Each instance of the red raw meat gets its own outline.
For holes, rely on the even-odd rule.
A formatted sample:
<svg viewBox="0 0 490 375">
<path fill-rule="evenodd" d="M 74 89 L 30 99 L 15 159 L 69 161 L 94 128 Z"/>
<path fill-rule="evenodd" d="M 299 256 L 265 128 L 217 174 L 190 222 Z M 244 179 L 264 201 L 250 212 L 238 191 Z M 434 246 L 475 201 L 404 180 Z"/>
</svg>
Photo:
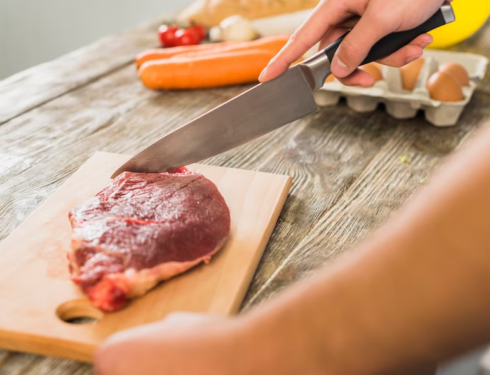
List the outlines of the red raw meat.
<svg viewBox="0 0 490 375">
<path fill-rule="evenodd" d="M 127 299 L 142 295 L 161 281 L 177 275 L 202 262 L 208 263 L 212 255 L 218 251 L 225 241 L 230 232 L 230 213 L 225 201 L 214 184 L 203 176 L 180 168 L 173 173 L 123 173 L 93 198 L 70 211 L 69 216 L 72 226 L 71 248 L 68 254 L 72 279 L 89 297 L 93 305 L 104 311 L 115 311 L 124 307 Z"/>
</svg>

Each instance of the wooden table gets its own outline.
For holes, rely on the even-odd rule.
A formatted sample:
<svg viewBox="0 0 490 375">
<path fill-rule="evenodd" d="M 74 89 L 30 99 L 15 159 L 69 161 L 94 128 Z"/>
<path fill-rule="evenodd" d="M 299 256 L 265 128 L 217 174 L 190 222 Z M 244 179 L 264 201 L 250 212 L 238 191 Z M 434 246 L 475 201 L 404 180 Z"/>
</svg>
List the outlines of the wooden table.
<svg viewBox="0 0 490 375">
<path fill-rule="evenodd" d="M 325 109 L 244 146 L 205 161 L 211 164 L 292 175 L 294 180 L 291 192 L 242 307 L 247 309 L 273 296 L 293 282 L 328 264 L 352 249 L 354 245 L 388 219 L 392 212 L 424 184 L 434 167 L 468 138 L 490 115 L 490 77 L 488 73 L 455 128 L 437 128 L 429 125 L 422 117 L 402 121 L 391 118 L 382 109 L 366 115 L 354 113 L 343 104 Z M 0 239 L 4 238 L 96 151 L 135 153 L 162 135 L 245 90 L 248 86 L 187 92 L 156 92 L 145 89 L 138 81 L 132 59 L 137 52 L 156 44 L 156 24 L 152 23 L 108 38 L 53 61 L 33 68 L 0 82 Z M 0 351 L 0 375 L 11 374 L 90 374 L 91 366 L 72 361 L 4 351 Z M 490 55 L 490 22 L 485 28 L 454 50 Z M 406 163 L 399 159 L 406 155 Z"/>
</svg>

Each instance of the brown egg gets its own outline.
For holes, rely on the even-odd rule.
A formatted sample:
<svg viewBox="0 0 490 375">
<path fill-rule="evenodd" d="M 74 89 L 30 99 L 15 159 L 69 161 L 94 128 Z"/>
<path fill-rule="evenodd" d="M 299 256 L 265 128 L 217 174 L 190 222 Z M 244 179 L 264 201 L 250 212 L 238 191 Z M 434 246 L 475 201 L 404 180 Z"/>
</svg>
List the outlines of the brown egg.
<svg viewBox="0 0 490 375">
<path fill-rule="evenodd" d="M 420 73 L 425 61 L 423 58 L 419 58 L 404 66 L 400 69 L 401 73 L 402 86 L 405 90 L 412 91 L 414 88 Z"/>
<path fill-rule="evenodd" d="M 359 68 L 362 70 L 363 70 L 368 73 L 372 76 L 374 77 L 376 83 L 377 82 L 384 79 L 380 69 L 374 64 L 376 63 L 369 63 Z"/>
<path fill-rule="evenodd" d="M 445 72 L 440 71 L 433 74 L 428 81 L 427 88 L 432 99 L 445 102 L 454 102 L 463 100 L 463 94 L 461 85 L 459 84 L 453 76 Z"/>
<path fill-rule="evenodd" d="M 461 86 L 469 86 L 469 76 L 467 72 L 463 66 L 457 63 L 446 63 L 440 67 L 440 71 L 443 71 L 450 74 L 451 75 L 459 82 Z"/>
<path fill-rule="evenodd" d="M 330 74 L 327 78 L 325 82 L 327 83 L 329 82 L 333 82 L 335 79 L 334 75 L 332 74 Z"/>
</svg>

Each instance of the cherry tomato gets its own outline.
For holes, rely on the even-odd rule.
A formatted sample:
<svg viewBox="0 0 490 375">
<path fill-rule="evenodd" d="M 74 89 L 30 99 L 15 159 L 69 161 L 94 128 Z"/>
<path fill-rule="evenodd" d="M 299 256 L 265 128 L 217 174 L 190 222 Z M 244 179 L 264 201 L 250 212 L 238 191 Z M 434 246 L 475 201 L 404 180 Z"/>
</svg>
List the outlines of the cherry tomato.
<svg viewBox="0 0 490 375">
<path fill-rule="evenodd" d="M 175 41 L 177 46 L 195 45 L 200 43 L 200 37 L 196 31 L 190 28 L 188 29 L 179 29 L 179 30 L 175 32 Z"/>
<path fill-rule="evenodd" d="M 206 37 L 206 30 L 203 26 L 199 25 L 193 25 L 189 28 L 193 30 L 199 35 L 200 41 L 204 40 Z"/>
<path fill-rule="evenodd" d="M 176 41 L 175 34 L 179 29 L 178 26 L 172 25 L 161 25 L 158 30 L 159 34 L 159 38 L 162 46 L 165 47 L 172 47 L 176 45 Z"/>
</svg>

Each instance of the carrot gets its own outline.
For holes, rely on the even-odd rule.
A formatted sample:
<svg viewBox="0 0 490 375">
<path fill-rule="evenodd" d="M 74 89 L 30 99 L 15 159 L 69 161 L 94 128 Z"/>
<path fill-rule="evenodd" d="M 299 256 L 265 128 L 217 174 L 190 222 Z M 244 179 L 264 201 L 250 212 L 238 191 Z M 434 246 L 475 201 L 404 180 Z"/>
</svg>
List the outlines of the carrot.
<svg viewBox="0 0 490 375">
<path fill-rule="evenodd" d="M 176 55 L 184 53 L 199 52 L 203 52 L 208 50 L 212 50 L 223 47 L 229 44 L 229 42 L 225 42 L 221 43 L 211 43 L 195 45 L 183 46 L 164 48 L 150 49 L 142 52 L 136 56 L 135 61 L 136 65 L 138 68 L 144 63 L 148 61 L 155 60 L 170 58 Z"/>
<path fill-rule="evenodd" d="M 265 49 L 274 51 L 276 54 L 286 44 L 289 38 L 288 36 L 273 36 L 262 38 L 248 42 L 229 42 L 204 44 L 192 46 L 174 47 L 148 50 L 143 52 L 136 57 L 136 64 L 138 68 L 147 61 L 157 60 L 170 58 L 182 54 L 188 54 L 192 53 L 197 56 L 204 53 L 225 52 L 236 50 L 259 49 Z"/>
<path fill-rule="evenodd" d="M 184 59 L 182 58 L 190 59 L 197 58 L 210 54 L 219 54 L 229 52 L 236 52 L 249 50 L 251 49 L 247 48 L 245 49 L 230 49 L 218 50 L 214 50 L 199 52 L 192 52 L 184 53 L 171 57 L 171 59 Z M 305 58 L 301 57 L 293 63 L 292 62 L 291 66 L 297 65 L 295 64 L 302 62 Z M 274 55 L 278 53 L 274 52 Z"/>
<path fill-rule="evenodd" d="M 140 79 L 145 86 L 152 89 L 199 89 L 256 82 L 261 72 L 275 55 L 274 51 L 259 49 L 249 49 L 238 51 L 230 51 L 205 54 L 199 57 L 187 58 L 176 57 L 171 59 L 151 61 L 144 63 L 139 70 Z"/>
</svg>

